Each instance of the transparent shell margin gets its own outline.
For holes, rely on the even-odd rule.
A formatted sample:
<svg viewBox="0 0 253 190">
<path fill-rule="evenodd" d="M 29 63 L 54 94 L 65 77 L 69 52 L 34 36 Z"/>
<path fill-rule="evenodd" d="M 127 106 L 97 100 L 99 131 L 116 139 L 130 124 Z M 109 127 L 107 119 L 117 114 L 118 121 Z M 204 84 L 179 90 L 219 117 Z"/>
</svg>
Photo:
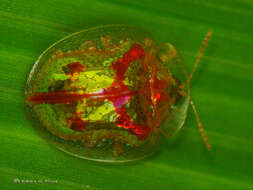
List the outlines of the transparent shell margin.
<svg viewBox="0 0 253 190">
<path fill-rule="evenodd" d="M 166 133 L 167 137 L 172 137 L 176 135 L 184 125 L 187 115 L 190 99 L 190 89 L 189 85 L 184 88 L 185 96 L 182 96 L 180 100 L 174 105 L 170 111 L 170 114 L 168 118 L 163 122 L 161 126 L 162 130 Z M 166 42 L 159 45 L 160 49 L 164 47 L 170 47 L 172 52 L 173 50 L 173 55 L 175 50 L 176 54 L 173 59 L 168 60 L 163 63 L 166 68 L 169 72 L 174 77 L 179 80 L 182 85 L 185 81 L 186 81 L 188 76 L 188 72 L 187 67 L 181 54 L 174 46 L 175 45 L 168 43 L 170 42 Z"/>
</svg>

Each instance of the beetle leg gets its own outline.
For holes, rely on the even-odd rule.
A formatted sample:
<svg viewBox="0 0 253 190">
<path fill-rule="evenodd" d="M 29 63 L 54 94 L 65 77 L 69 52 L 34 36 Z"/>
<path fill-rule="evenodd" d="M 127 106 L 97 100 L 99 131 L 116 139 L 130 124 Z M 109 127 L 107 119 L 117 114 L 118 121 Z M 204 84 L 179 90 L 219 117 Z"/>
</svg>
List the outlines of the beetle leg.
<svg viewBox="0 0 253 190">
<path fill-rule="evenodd" d="M 198 127 L 201 134 L 204 142 L 208 150 L 212 149 L 211 148 L 211 146 L 205 132 L 202 124 L 200 120 L 199 115 L 197 111 L 194 103 L 192 99 L 191 98 L 190 103 L 191 105 L 195 115 Z"/>
</svg>

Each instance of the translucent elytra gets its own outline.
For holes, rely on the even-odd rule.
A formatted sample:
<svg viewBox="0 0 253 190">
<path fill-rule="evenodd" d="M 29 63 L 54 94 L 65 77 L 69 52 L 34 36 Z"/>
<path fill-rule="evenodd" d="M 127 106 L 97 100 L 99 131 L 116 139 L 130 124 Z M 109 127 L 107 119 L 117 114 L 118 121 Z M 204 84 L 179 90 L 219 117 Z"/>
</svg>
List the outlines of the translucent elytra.
<svg viewBox="0 0 253 190">
<path fill-rule="evenodd" d="M 168 136 L 174 136 L 182 126 L 185 120 L 189 102 L 188 88 L 184 88 L 184 95 L 180 94 L 178 88 L 187 78 L 186 69 L 178 52 L 173 45 L 166 43 L 156 46 L 155 41 L 148 32 L 135 27 L 122 25 L 111 25 L 85 30 L 71 35 L 54 44 L 42 53 L 30 72 L 26 88 L 26 103 L 35 125 L 40 134 L 51 144 L 63 151 L 72 155 L 85 159 L 106 162 L 124 162 L 138 160 L 154 153 L 159 145 L 161 131 Z"/>
</svg>

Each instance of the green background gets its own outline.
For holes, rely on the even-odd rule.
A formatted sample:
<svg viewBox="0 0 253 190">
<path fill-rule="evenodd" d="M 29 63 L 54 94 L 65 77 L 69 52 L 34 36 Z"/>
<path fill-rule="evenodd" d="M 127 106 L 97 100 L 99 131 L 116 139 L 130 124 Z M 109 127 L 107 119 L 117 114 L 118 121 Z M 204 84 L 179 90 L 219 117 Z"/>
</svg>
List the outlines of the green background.
<svg viewBox="0 0 253 190">
<path fill-rule="evenodd" d="M 87 0 L 0 0 L 0 140 L 0 190 L 19 189 L 57 189 L 108 190 L 112 189 L 129 190 L 154 190 L 217 189 L 253 189 L 253 130 L 252 126 L 253 106 L 253 54 L 252 50 L 253 42 L 253 1 L 247 0 L 147 0 L 143 1 L 117 0 Z M 197 128 L 196 123 L 192 110 L 190 110 L 185 126 L 177 138 L 172 141 L 165 140 L 157 154 L 150 158 L 136 163 L 124 165 L 109 165 L 91 162 L 66 155 L 47 144 L 34 129 L 24 110 L 24 88 L 26 79 L 31 68 L 41 52 L 56 41 L 73 32 L 92 27 L 107 24 L 131 24 L 140 26 L 153 33 L 158 42 L 170 41 L 182 52 L 189 69 L 193 66 L 194 59 L 207 30 L 211 28 L 214 33 L 192 83 L 192 95 L 195 101 L 208 136 L 213 148 L 210 154 L 206 151 Z M 34 180 L 45 179 L 58 180 L 58 184 L 13 184 L 15 178 Z"/>
</svg>

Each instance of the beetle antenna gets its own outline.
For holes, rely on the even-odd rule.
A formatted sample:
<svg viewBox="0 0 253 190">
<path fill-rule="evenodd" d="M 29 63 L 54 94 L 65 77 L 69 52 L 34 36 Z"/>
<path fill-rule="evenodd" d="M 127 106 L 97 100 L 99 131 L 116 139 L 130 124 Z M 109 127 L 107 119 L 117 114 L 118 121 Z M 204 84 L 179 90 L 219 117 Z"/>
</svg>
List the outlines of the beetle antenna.
<svg viewBox="0 0 253 190">
<path fill-rule="evenodd" d="M 185 83 L 182 86 L 182 88 L 190 84 L 190 82 L 196 70 L 201 58 L 206 47 L 212 35 L 212 31 L 213 30 L 209 29 L 204 39 L 197 55 L 192 71 Z"/>
<path fill-rule="evenodd" d="M 197 111 L 194 103 L 192 99 L 191 98 L 190 103 L 191 105 L 195 115 L 197 122 L 198 127 L 201 134 L 204 142 L 208 151 L 209 150 L 211 149 L 211 146 L 205 132 L 202 124 L 200 120 L 199 115 Z"/>
</svg>

